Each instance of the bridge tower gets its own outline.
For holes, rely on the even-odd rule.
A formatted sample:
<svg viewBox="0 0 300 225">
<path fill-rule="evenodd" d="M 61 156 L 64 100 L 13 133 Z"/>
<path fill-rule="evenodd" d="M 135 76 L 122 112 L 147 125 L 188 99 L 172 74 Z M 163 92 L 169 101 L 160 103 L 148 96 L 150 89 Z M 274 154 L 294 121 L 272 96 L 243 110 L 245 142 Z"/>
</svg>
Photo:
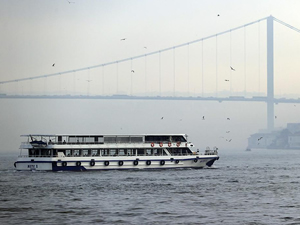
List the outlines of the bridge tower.
<svg viewBox="0 0 300 225">
<path fill-rule="evenodd" d="M 273 51 L 274 46 L 273 27 L 273 21 L 274 17 L 272 15 L 267 18 L 267 128 L 269 132 L 273 131 L 274 127 L 274 58 Z"/>
</svg>

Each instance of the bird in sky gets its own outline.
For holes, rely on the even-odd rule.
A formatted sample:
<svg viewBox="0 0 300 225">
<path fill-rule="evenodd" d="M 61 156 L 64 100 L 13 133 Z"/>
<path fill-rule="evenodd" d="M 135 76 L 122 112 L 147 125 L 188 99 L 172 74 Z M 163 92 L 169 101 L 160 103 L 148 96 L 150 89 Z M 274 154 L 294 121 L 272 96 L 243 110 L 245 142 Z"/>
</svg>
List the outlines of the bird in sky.
<svg viewBox="0 0 300 225">
<path fill-rule="evenodd" d="M 230 120 L 230 118 L 227 118 L 227 120 Z"/>
<path fill-rule="evenodd" d="M 218 13 L 217 16 L 220 16 Z"/>
<path fill-rule="evenodd" d="M 148 47 L 144 46 L 145 49 L 148 49 L 146 48 Z"/>
<path fill-rule="evenodd" d="M 123 38 L 121 39 L 120 40 L 120 41 L 124 41 L 128 38 Z"/>
<path fill-rule="evenodd" d="M 161 117 L 161 121 L 163 118 L 165 117 Z"/>
<path fill-rule="evenodd" d="M 225 79 L 226 82 L 230 80 L 226 79 Z"/>
<path fill-rule="evenodd" d="M 260 137 L 259 139 L 258 137 L 258 141 L 262 139 L 264 137 Z"/>
<path fill-rule="evenodd" d="M 52 67 L 56 66 L 55 65 L 55 63 L 51 65 L 53 66 Z"/>
<path fill-rule="evenodd" d="M 235 69 L 234 68 L 230 66 L 231 70 L 235 71 Z"/>
<path fill-rule="evenodd" d="M 205 120 L 205 116 L 204 117 L 203 115 L 202 120 Z"/>
<path fill-rule="evenodd" d="M 136 71 L 132 70 L 130 71 L 133 73 Z"/>
<path fill-rule="evenodd" d="M 226 131 L 226 133 L 229 133 L 231 131 Z"/>
<path fill-rule="evenodd" d="M 91 82 L 93 80 L 86 80 L 87 82 Z"/>
</svg>

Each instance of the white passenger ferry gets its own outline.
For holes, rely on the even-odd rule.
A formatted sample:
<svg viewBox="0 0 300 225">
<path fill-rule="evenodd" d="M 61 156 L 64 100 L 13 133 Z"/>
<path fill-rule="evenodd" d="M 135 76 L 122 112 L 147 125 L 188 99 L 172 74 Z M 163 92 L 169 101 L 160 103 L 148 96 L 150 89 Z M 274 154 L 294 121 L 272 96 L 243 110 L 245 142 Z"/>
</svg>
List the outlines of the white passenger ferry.
<svg viewBox="0 0 300 225">
<path fill-rule="evenodd" d="M 199 151 L 192 151 L 193 144 L 187 141 L 187 135 L 177 134 L 173 134 L 169 135 L 165 134 L 161 135 L 154 134 L 140 135 L 46 135 L 36 134 L 34 135 L 21 135 L 26 141 L 21 143 L 20 149 L 20 154 L 17 160 L 14 164 L 17 170 L 66 171 L 106 170 L 123 169 L 160 169 L 183 168 L 202 168 L 212 166 L 215 161 L 219 159 L 217 148 L 210 150 L 208 147 L 202 155 Z"/>
</svg>

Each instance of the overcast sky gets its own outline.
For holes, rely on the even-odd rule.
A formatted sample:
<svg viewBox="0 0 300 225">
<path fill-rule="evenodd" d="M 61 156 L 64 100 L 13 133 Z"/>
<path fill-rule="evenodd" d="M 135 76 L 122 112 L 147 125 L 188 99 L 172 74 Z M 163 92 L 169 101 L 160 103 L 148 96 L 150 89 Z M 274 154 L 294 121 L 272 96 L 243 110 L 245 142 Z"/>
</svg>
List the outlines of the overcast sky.
<svg viewBox="0 0 300 225">
<path fill-rule="evenodd" d="M 0 64 L 0 81 L 32 77 L 92 66 L 155 51 L 199 39 L 249 23 L 271 15 L 293 26 L 300 28 L 300 1 L 294 0 L 209 0 L 186 1 L 164 0 L 123 1 L 61 0 L 0 0 Z M 20 134 L 39 133 L 187 133 L 198 146 L 203 147 L 216 145 L 224 149 L 234 147 L 245 148 L 250 134 L 266 127 L 266 107 L 264 103 L 238 103 L 154 101 L 145 102 L 125 101 L 58 101 L 12 100 L 3 99 L 1 103 L 2 113 L 0 119 L 1 124 L 0 137 L 4 150 L 18 149 Z M 82 94 L 138 94 L 144 92 L 156 94 L 159 92 L 159 82 L 158 69 L 161 63 L 161 91 L 165 94 L 172 94 L 174 78 L 176 75 L 176 91 L 196 96 L 201 94 L 203 86 L 206 93 L 213 93 L 217 88 L 220 92 L 232 90 L 234 95 L 243 93 L 247 77 L 246 90 L 252 92 L 266 92 L 266 23 L 264 21 L 251 26 L 204 42 L 204 58 L 202 59 L 202 42 L 161 54 L 160 64 L 158 55 L 102 68 L 73 73 L 45 79 L 2 85 L 0 92 L 14 91 L 21 93 L 40 89 L 39 93 Z M 300 34 L 274 22 L 274 57 L 275 95 L 295 94 L 299 96 L 299 70 Z M 299 122 L 298 117 L 300 108 L 290 104 L 275 105 L 276 127 L 286 127 L 287 122 Z M 230 129 L 230 145 L 221 138 Z M 230 69 L 230 65 L 237 70 L 233 73 Z M 204 114 L 207 118 L 204 122 L 201 118 Z M 232 118 L 230 123 L 226 120 L 227 116 Z M 116 75 L 119 79 L 117 91 Z M 229 44 L 232 40 L 232 51 Z M 200 77 L 204 70 L 204 78 Z M 130 69 L 135 69 L 134 75 Z M 45 106 L 35 107 L 41 104 Z"/>
</svg>

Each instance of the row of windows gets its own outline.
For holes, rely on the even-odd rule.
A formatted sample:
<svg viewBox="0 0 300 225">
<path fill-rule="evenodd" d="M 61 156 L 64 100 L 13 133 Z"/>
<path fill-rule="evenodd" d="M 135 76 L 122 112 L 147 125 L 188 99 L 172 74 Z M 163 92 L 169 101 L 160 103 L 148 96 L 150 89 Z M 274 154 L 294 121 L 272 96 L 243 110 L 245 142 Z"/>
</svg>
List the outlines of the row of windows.
<svg viewBox="0 0 300 225">
<path fill-rule="evenodd" d="M 73 150 L 59 150 L 55 149 L 51 150 L 43 149 L 29 149 L 29 157 L 48 156 L 55 156 L 59 155 L 63 152 L 63 155 L 68 157 L 75 156 L 122 156 L 145 155 L 167 155 L 167 154 L 163 148 L 152 148 L 150 149 L 87 149 L 81 150 L 77 149 Z M 191 150 L 187 148 L 169 148 L 168 151 L 171 155 L 181 155 L 192 154 Z"/>
<path fill-rule="evenodd" d="M 49 137 L 48 144 L 52 144 L 56 143 L 61 144 L 67 144 L 86 143 L 93 144 L 93 143 L 97 144 L 110 143 L 143 143 L 144 141 L 148 143 L 151 142 L 157 143 L 164 142 L 186 142 L 186 140 L 184 136 L 180 135 L 172 135 L 174 136 L 166 135 L 147 135 L 145 136 L 57 136 L 53 138 Z"/>
</svg>

